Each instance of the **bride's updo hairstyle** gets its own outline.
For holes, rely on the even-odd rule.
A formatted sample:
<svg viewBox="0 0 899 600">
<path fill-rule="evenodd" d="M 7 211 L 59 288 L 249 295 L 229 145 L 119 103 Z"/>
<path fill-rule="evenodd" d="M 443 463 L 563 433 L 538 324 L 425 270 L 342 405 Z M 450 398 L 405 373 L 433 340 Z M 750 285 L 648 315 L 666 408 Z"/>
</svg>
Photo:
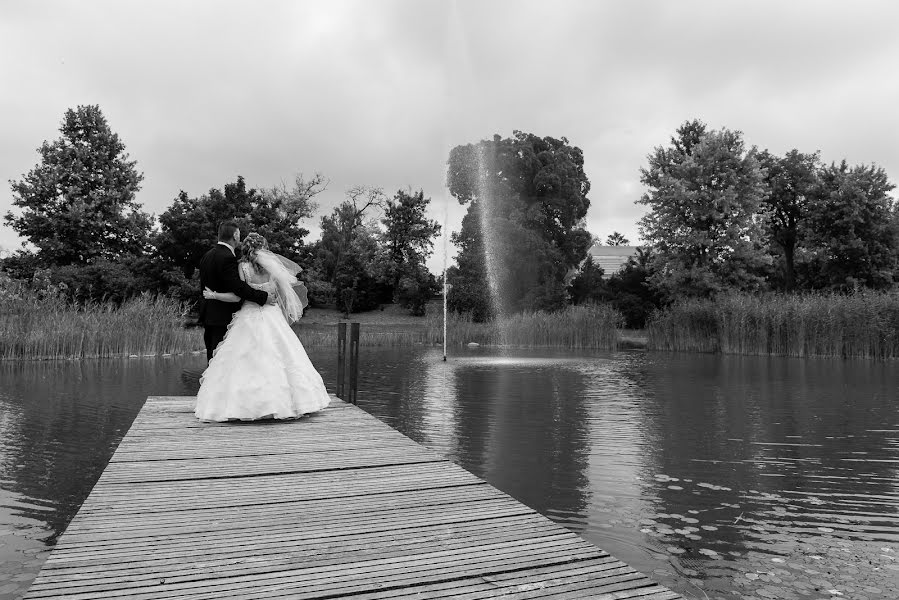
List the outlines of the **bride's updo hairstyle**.
<svg viewBox="0 0 899 600">
<path fill-rule="evenodd" d="M 253 265 L 254 269 L 257 273 L 263 271 L 255 259 L 257 251 L 261 249 L 268 250 L 268 244 L 266 239 L 260 234 L 253 232 L 254 233 L 249 233 L 243 241 L 243 247 L 245 254 L 247 260 Z"/>
</svg>

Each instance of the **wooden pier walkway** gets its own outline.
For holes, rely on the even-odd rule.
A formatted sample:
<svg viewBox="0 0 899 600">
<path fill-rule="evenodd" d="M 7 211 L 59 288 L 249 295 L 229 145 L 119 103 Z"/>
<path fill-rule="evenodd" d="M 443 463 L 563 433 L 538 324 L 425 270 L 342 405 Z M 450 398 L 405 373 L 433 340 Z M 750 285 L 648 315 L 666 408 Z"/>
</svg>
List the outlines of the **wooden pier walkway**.
<svg viewBox="0 0 899 600">
<path fill-rule="evenodd" d="M 335 399 L 328 409 L 297 421 L 205 425 L 193 418 L 193 397 L 155 397 L 149 398 L 97 483 L 46 562 L 25 598 L 121 599 L 136 600 L 338 598 L 364 599 L 383 598 L 575 598 L 663 600 L 681 598 L 573 533 L 556 524 L 354 406 Z"/>
</svg>

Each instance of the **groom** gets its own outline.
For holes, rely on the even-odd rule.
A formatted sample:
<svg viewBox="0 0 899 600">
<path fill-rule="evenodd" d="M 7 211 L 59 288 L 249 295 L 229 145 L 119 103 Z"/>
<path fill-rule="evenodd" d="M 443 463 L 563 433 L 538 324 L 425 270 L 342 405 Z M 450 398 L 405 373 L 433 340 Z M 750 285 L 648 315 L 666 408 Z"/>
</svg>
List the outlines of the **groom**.
<svg viewBox="0 0 899 600">
<path fill-rule="evenodd" d="M 267 292 L 255 289 L 240 279 L 235 251 L 240 243 L 240 230 L 236 223 L 229 221 L 221 224 L 218 231 L 218 243 L 204 255 L 199 264 L 200 280 L 201 289 L 207 288 L 219 292 L 232 292 L 244 300 L 249 300 L 260 305 L 271 304 L 275 301 L 274 297 L 270 298 Z M 204 341 L 206 348 L 207 360 L 211 360 L 215 348 L 223 339 L 233 314 L 240 308 L 241 303 L 206 300 L 201 295 L 198 322 L 204 327 Z"/>
</svg>

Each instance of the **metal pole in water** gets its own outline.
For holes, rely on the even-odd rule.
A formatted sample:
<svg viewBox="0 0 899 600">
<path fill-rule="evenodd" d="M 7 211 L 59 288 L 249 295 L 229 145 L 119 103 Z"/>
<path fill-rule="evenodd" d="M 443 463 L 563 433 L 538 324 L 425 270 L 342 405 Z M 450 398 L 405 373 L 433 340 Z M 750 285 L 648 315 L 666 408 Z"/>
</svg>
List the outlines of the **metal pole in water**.
<svg viewBox="0 0 899 600">
<path fill-rule="evenodd" d="M 349 380 L 349 401 L 356 406 L 357 402 L 358 377 L 359 361 L 360 324 L 359 322 L 352 322 L 350 328 L 350 338 L 349 357 L 350 363 Z"/>
<path fill-rule="evenodd" d="M 443 267 L 443 361 L 446 362 L 447 358 L 447 296 L 448 292 L 447 277 L 447 244 L 448 234 L 447 230 L 448 210 L 448 198 L 445 204 L 445 211 L 443 233 L 444 256 Z"/>
<path fill-rule="evenodd" d="M 447 293 L 446 272 L 446 268 L 444 264 L 443 283 L 443 361 L 447 361 Z"/>
<path fill-rule="evenodd" d="M 346 352 L 347 330 L 347 322 L 339 322 L 337 328 L 338 328 L 337 335 L 338 356 L 337 375 L 337 381 L 336 396 L 344 400 L 345 394 L 345 368 Z"/>
</svg>

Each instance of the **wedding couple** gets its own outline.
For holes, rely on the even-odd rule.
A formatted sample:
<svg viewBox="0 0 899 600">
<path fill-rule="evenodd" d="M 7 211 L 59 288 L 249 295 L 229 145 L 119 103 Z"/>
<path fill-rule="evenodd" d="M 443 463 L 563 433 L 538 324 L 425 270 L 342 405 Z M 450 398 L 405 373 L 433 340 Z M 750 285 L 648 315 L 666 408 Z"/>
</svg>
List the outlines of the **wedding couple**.
<svg viewBox="0 0 899 600">
<path fill-rule="evenodd" d="M 225 222 L 219 228 L 217 245 L 205 254 L 199 265 L 200 280 L 203 291 L 198 320 L 204 327 L 204 339 L 209 363 L 200 380 L 195 416 L 204 421 L 253 420 L 268 418 L 291 419 L 326 408 L 330 400 L 321 377 L 315 369 L 290 325 L 301 317 L 306 303 L 306 289 L 295 277 L 302 270 L 295 263 L 270 251 L 264 237 L 255 233 L 248 234 L 242 245 L 243 257 L 239 262 L 234 251 L 241 246 L 240 230 L 234 222 Z"/>
</svg>

